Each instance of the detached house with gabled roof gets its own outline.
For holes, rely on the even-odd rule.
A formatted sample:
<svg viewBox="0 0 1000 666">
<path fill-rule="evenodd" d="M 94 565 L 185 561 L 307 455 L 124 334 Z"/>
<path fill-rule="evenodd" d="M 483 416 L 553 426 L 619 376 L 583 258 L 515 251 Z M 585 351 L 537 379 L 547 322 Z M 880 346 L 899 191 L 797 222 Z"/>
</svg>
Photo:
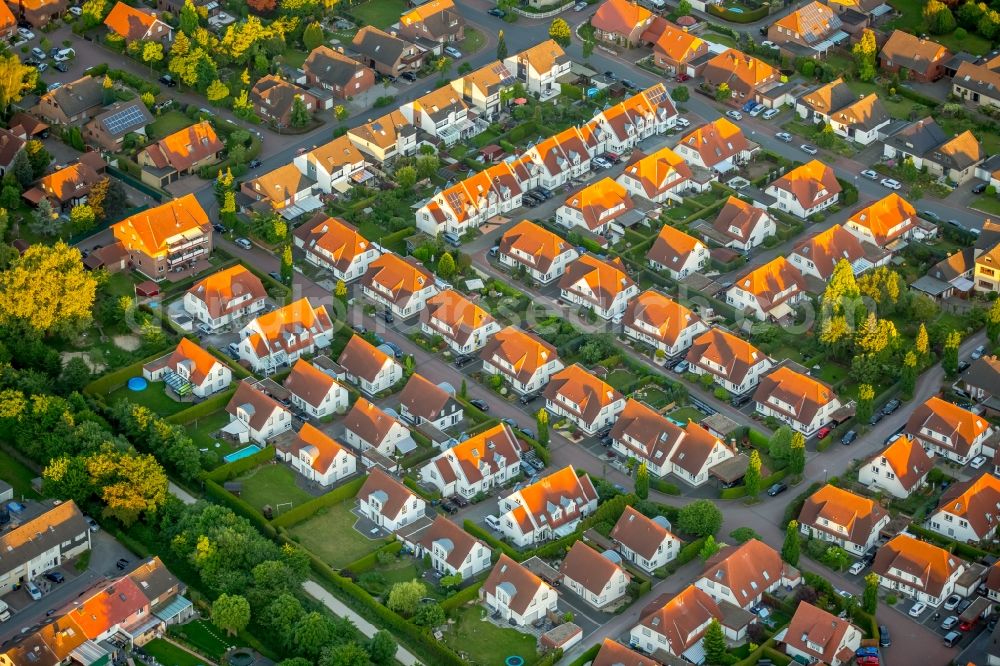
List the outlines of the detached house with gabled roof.
<svg viewBox="0 0 1000 666">
<path fill-rule="evenodd" d="M 984 161 L 985 155 L 980 143 L 970 129 L 956 135 L 949 134 L 930 116 L 916 121 L 887 137 L 883 145 L 883 156 L 901 161 L 906 158 L 910 158 L 917 169 L 927 168 L 927 172 L 934 176 L 944 176 L 955 183 L 962 184 L 975 177 L 976 167 Z M 958 81 L 958 75 L 952 80 Z M 962 68 L 969 64 L 963 63 Z"/>
<path fill-rule="evenodd" d="M 886 73 L 891 75 L 905 69 L 910 80 L 925 83 L 936 81 L 945 75 L 946 64 L 952 56 L 951 52 L 943 46 L 933 41 L 919 37 L 911 33 L 898 29 L 893 31 L 879 53 L 879 66 Z"/>
<path fill-rule="evenodd" d="M 353 50 L 359 55 L 364 64 L 380 74 L 391 77 L 398 77 L 405 72 L 417 72 L 423 65 L 425 52 L 414 44 L 398 37 L 396 33 L 387 33 L 371 25 L 364 25 L 353 38 L 352 43 Z"/>
<path fill-rule="evenodd" d="M 550 38 L 519 53 L 508 56 L 504 61 L 509 71 L 515 75 L 518 80 L 525 84 L 526 91 L 530 94 L 537 94 L 540 100 L 544 101 L 557 95 L 562 91 L 557 79 L 570 71 L 571 61 L 560 45 Z"/>
<path fill-rule="evenodd" d="M 862 555 L 875 547 L 882 529 L 888 525 L 890 518 L 887 512 L 874 500 L 855 494 L 827 483 L 805 500 L 798 518 L 801 533 L 807 536 L 831 542 L 856 556 Z"/>
<path fill-rule="evenodd" d="M 234 434 L 243 442 L 250 440 L 263 445 L 276 436 L 292 428 L 292 420 L 290 411 L 280 403 L 262 390 L 251 377 L 239 383 L 236 391 L 225 408 L 230 417 L 230 424 L 222 428 L 224 432 Z"/>
<path fill-rule="evenodd" d="M 627 506 L 609 535 L 622 557 L 647 572 L 652 572 L 663 567 L 678 556 L 682 541 L 671 532 L 669 522 L 662 516 L 651 518 L 644 515 L 631 506 Z"/>
<path fill-rule="evenodd" d="M 208 216 L 192 193 L 130 216 L 112 226 L 113 235 L 129 253 L 130 263 L 133 268 L 152 280 L 163 280 L 167 273 L 182 269 L 208 257 L 213 247 L 212 227 Z"/>
<path fill-rule="evenodd" d="M 303 67 L 308 85 L 316 86 L 332 92 L 336 99 L 345 100 L 364 93 L 375 84 L 374 70 L 336 50 L 320 44 L 311 51 L 304 62 Z"/>
<path fill-rule="evenodd" d="M 539 169 L 538 181 L 541 186 L 551 189 L 558 188 L 570 180 L 582 176 L 591 170 L 591 153 L 579 128 L 574 126 L 544 139 L 528 149 L 525 154 Z"/>
<path fill-rule="evenodd" d="M 368 477 L 356 496 L 359 502 L 358 507 L 361 514 L 388 532 L 394 532 L 425 516 L 426 502 L 380 468 L 375 467 L 370 470 Z"/>
<path fill-rule="evenodd" d="M 305 360 L 299 359 L 282 385 L 289 391 L 292 405 L 301 410 L 311 418 L 318 419 L 345 412 L 348 406 L 349 396 L 347 389 L 335 379 Z"/>
<path fill-rule="evenodd" d="M 748 55 L 736 49 L 731 48 L 712 58 L 706 65 L 702 74 L 705 83 L 715 88 L 724 83 L 728 86 L 732 93 L 729 104 L 740 105 L 750 100 L 760 101 L 758 93 L 780 83 L 780 74 L 779 70 L 758 59 Z"/>
<path fill-rule="evenodd" d="M 773 365 L 772 361 L 762 352 L 748 342 L 718 327 L 713 327 L 694 340 L 686 358 L 690 365 L 689 371 L 697 375 L 711 374 L 716 383 L 735 395 L 745 394 L 757 386 L 761 378 Z"/>
<path fill-rule="evenodd" d="M 815 123 L 829 123 L 834 133 L 862 145 L 868 145 L 877 140 L 882 129 L 890 123 L 891 118 L 875 92 L 858 99 L 841 77 L 831 82 L 804 94 L 796 103 L 796 110 L 803 119 L 810 119 Z"/>
<path fill-rule="evenodd" d="M 643 292 L 630 301 L 623 319 L 623 333 L 626 338 L 652 345 L 656 350 L 662 350 L 666 358 L 674 358 L 689 348 L 696 337 L 709 329 L 702 319 L 685 306 L 653 289 L 649 289 Z"/>
<path fill-rule="evenodd" d="M 694 585 L 709 595 L 718 603 L 727 602 L 746 610 L 759 603 L 765 593 L 771 593 L 782 587 L 796 587 L 801 581 L 801 574 L 796 568 L 782 561 L 780 553 L 762 541 L 754 538 L 740 545 L 724 547 L 708 560 L 700 578 L 695 581 Z"/>
<path fill-rule="evenodd" d="M 185 294 L 183 302 L 184 311 L 194 319 L 214 330 L 254 315 L 263 310 L 266 305 L 267 293 L 260 278 L 240 264 L 217 272 L 195 283 Z"/>
<path fill-rule="evenodd" d="M 748 251 L 762 244 L 766 238 L 774 235 L 777 229 L 775 222 L 766 209 L 744 201 L 731 195 L 712 223 L 712 231 L 708 233 L 725 247 Z"/>
<path fill-rule="evenodd" d="M 491 336 L 500 331 L 500 326 L 488 312 L 453 289 L 447 289 L 427 299 L 425 308 L 420 313 L 422 333 L 432 336 L 441 336 L 455 353 L 460 355 L 473 353 L 485 346 Z"/>
<path fill-rule="evenodd" d="M 145 136 L 147 126 L 154 121 L 152 114 L 140 100 L 116 102 L 95 115 L 92 119 L 84 125 L 83 134 L 86 143 L 109 152 L 120 152 L 123 147 L 125 137 L 130 134 L 137 134 Z"/>
<path fill-rule="evenodd" d="M 104 25 L 112 32 L 122 37 L 128 43 L 137 41 L 150 42 L 160 42 L 166 44 L 172 41 L 173 33 L 172 28 L 166 23 L 158 18 L 155 13 L 136 8 L 119 1 L 115 5 L 108 14 L 104 21 Z"/>
<path fill-rule="evenodd" d="M 984 472 L 976 478 L 955 483 L 945 491 L 935 511 L 926 522 L 928 527 L 938 533 L 960 542 L 977 542 L 986 541 L 994 537 L 1000 524 L 1000 480 L 990 472 Z"/>
<path fill-rule="evenodd" d="M 612 560 L 609 556 L 618 557 L 612 552 L 603 555 L 582 541 L 575 541 L 567 553 L 559 570 L 568 589 L 577 594 L 593 607 L 600 609 L 616 602 L 625 596 L 631 577 L 619 564 Z"/>
<path fill-rule="evenodd" d="M 419 475 L 422 481 L 434 487 L 445 497 L 457 495 L 470 498 L 503 485 L 520 473 L 521 453 L 520 446 L 510 427 L 504 422 L 454 445 L 426 463 L 420 470 Z"/>
<path fill-rule="evenodd" d="M 589 434 L 595 433 L 613 424 L 625 405 L 625 397 L 611 386 L 588 372 L 579 365 L 574 364 L 553 375 L 545 388 L 546 409 L 559 417 L 565 417 Z"/>
<path fill-rule="evenodd" d="M 239 358 L 249 363 L 255 372 L 271 373 L 283 366 L 290 365 L 303 355 L 315 353 L 316 349 L 329 346 L 333 332 L 331 319 L 324 306 L 312 306 L 305 297 L 281 308 L 258 316 L 240 330 Z"/>
<path fill-rule="evenodd" d="M 934 462 L 917 440 L 902 433 L 886 448 L 868 459 L 859 470 L 859 482 L 872 489 L 881 491 L 904 500 L 915 490 L 919 489 L 925 485 L 929 471 L 934 467 Z"/>
<path fill-rule="evenodd" d="M 983 417 L 936 396 L 931 396 L 926 402 L 914 409 L 906 424 L 904 432 L 919 441 L 927 450 L 961 465 L 984 453 L 984 447 L 995 433 L 989 421 Z"/>
<path fill-rule="evenodd" d="M 556 591 L 528 569 L 505 554 L 501 554 L 497 563 L 480 589 L 480 596 L 490 613 L 496 613 L 509 624 L 524 627 L 546 617 L 549 612 L 556 612 L 558 595 Z"/>
<path fill-rule="evenodd" d="M 556 222 L 571 231 L 574 227 L 581 227 L 593 233 L 609 237 L 623 236 L 625 227 L 618 219 L 634 210 L 634 204 L 630 195 L 624 187 L 610 178 L 603 178 L 568 196 L 563 205 L 556 210 Z"/>
<path fill-rule="evenodd" d="M 85 203 L 93 187 L 106 178 L 105 171 L 107 165 L 97 152 L 82 154 L 78 161 L 40 178 L 35 186 L 22 195 L 30 202 L 37 204 L 43 197 L 48 198 L 55 210 L 66 211 L 77 205 Z M 7 147 L 3 140 L 11 137 L 16 156 L 25 144 L 24 140 L 13 136 L 8 133 L 0 135 L 0 151 Z"/>
<path fill-rule="evenodd" d="M 319 99 L 306 89 L 292 82 L 286 81 L 275 75 L 268 74 L 257 80 L 250 92 L 249 97 L 255 112 L 260 116 L 280 128 L 290 126 L 292 113 L 296 99 L 301 100 L 305 109 L 310 115 L 318 111 L 320 106 Z"/>
<path fill-rule="evenodd" d="M 776 198 L 778 209 L 804 219 L 833 205 L 838 202 L 842 189 L 832 168 L 816 159 L 793 169 L 768 185 L 765 193 Z"/>
<path fill-rule="evenodd" d="M 399 23 L 399 33 L 402 37 L 419 45 L 429 45 L 435 54 L 440 54 L 442 48 L 446 43 L 464 40 L 465 20 L 456 9 L 452 0 L 431 0 L 428 2 L 420 4 L 401 16 Z"/>
<path fill-rule="evenodd" d="M 659 666 L 660 662 L 654 660 L 650 657 L 641 654 L 609 638 L 604 638 L 599 651 L 592 662 L 592 666 Z"/>
<path fill-rule="evenodd" d="M 403 373 L 401 365 L 392 357 L 374 346 L 361 336 L 354 335 L 343 349 L 337 361 L 346 373 L 347 380 L 357 386 L 363 392 L 369 395 L 373 395 L 389 389 L 401 379 Z"/>
<path fill-rule="evenodd" d="M 295 228 L 293 232 L 293 241 L 295 246 L 304 250 L 306 259 L 311 264 L 331 271 L 336 279 L 348 282 L 362 277 L 370 265 L 381 253 L 378 246 L 361 235 L 357 228 L 338 218 L 330 217 L 320 211 L 307 222 Z"/>
<path fill-rule="evenodd" d="M 606 131 L 607 149 L 622 154 L 632 149 L 641 141 L 655 134 L 662 134 L 675 125 L 677 113 L 664 84 L 658 83 L 595 115 Z"/>
<path fill-rule="evenodd" d="M 579 254 L 575 247 L 556 234 L 529 220 L 523 220 L 504 232 L 500 239 L 497 251 L 497 258 L 501 264 L 517 270 L 524 270 L 536 281 L 542 284 L 547 284 L 564 273 L 567 266 L 578 258 Z"/>
<path fill-rule="evenodd" d="M 464 409 L 452 393 L 445 389 L 442 385 L 434 384 L 418 373 L 413 373 L 399 395 L 400 403 L 399 414 L 404 420 L 417 426 L 428 424 L 439 430 L 444 430 L 458 424 L 463 419 Z"/>
<path fill-rule="evenodd" d="M 560 295 L 564 300 L 586 307 L 604 319 L 612 319 L 623 315 L 629 300 L 638 294 L 638 287 L 625 271 L 624 265 L 619 257 L 606 262 L 590 255 L 585 254 L 569 265 L 559 282 Z"/>
<path fill-rule="evenodd" d="M 976 249 L 973 269 L 974 291 L 982 293 L 1000 292 L 1000 241 L 991 248 L 983 250 Z"/>
<path fill-rule="evenodd" d="M 749 314 L 759 321 L 781 320 L 794 314 L 794 306 L 805 298 L 805 283 L 799 270 L 790 262 L 782 256 L 778 256 L 769 262 L 752 270 L 735 280 L 734 284 L 726 291 L 726 302 L 733 306 L 737 311 Z"/>
<path fill-rule="evenodd" d="M 498 216 L 507 213 L 521 206 L 523 189 L 513 167 L 506 162 L 500 162 L 478 172 L 448 188 L 437 193 L 416 211 L 417 228 L 430 235 L 449 233 L 460 236 Z"/>
<path fill-rule="evenodd" d="M 637 46 L 643 33 L 653 21 L 654 16 L 651 11 L 632 0 L 605 0 L 591 18 L 591 24 L 595 30 L 595 37 L 599 40 L 629 47 Z"/>
<path fill-rule="evenodd" d="M 696 186 L 691 182 L 692 172 L 685 160 L 668 147 L 664 147 L 651 154 L 647 155 L 638 149 L 634 150 L 629 162 L 617 180 L 630 195 L 640 197 L 655 203 L 663 203 L 669 201 L 680 203 L 683 199 L 683 193 Z"/>
<path fill-rule="evenodd" d="M 878 576 L 880 585 L 894 594 L 904 596 L 936 608 L 955 591 L 956 584 L 966 569 L 964 561 L 945 550 L 929 542 L 919 540 L 908 534 L 901 533 L 878 549 L 871 571 Z"/>
<path fill-rule="evenodd" d="M 383 456 L 391 459 L 397 451 L 404 452 L 407 447 L 406 442 L 412 443 L 408 428 L 398 420 L 364 398 L 359 398 L 342 421 L 344 428 L 344 441 L 362 453 L 373 449 Z"/>
<path fill-rule="evenodd" d="M 464 100 L 478 110 L 480 117 L 487 120 L 497 119 L 500 111 L 502 93 L 510 90 L 516 81 L 515 77 L 502 61 L 497 60 L 451 81 L 451 86 L 457 93 L 461 94 Z"/>
<path fill-rule="evenodd" d="M 683 136 L 674 148 L 675 152 L 689 164 L 723 173 L 733 170 L 739 165 L 748 162 L 753 154 L 759 147 L 749 142 L 740 128 L 725 117 L 720 117 L 712 122 L 697 128 Z"/>
<path fill-rule="evenodd" d="M 893 248 L 915 236 L 919 231 L 917 214 L 913 205 L 894 192 L 856 212 L 845 222 L 845 228 L 860 241 L 884 250 Z"/>
<path fill-rule="evenodd" d="M 367 179 L 364 156 L 346 135 L 332 139 L 332 141 L 293 158 L 293 164 L 310 179 L 315 181 L 316 187 L 323 193 L 330 194 L 347 191 L 354 185 Z"/>
<path fill-rule="evenodd" d="M 484 372 L 491 375 L 501 375 L 508 384 L 519 394 L 530 394 L 540 390 L 548 383 L 551 377 L 562 370 L 566 366 L 560 361 L 556 348 L 532 334 L 526 332 L 515 326 L 509 326 L 494 335 L 480 352 Z"/>
<path fill-rule="evenodd" d="M 445 85 L 411 102 L 402 105 L 399 110 L 411 124 L 433 136 L 442 139 L 447 147 L 461 140 L 470 138 L 477 133 L 476 124 L 468 118 L 469 107 L 459 94 L 449 85 Z"/>
<path fill-rule="evenodd" d="M 990 53 L 991 57 L 982 62 L 978 60 L 973 62 L 962 61 L 952 79 L 952 94 L 960 98 L 981 106 L 988 105 L 1000 105 L 1000 57 Z"/>
<path fill-rule="evenodd" d="M 707 247 L 703 242 L 668 224 L 663 224 L 646 257 L 650 267 L 657 271 L 666 272 L 677 281 L 692 274 L 700 272 L 708 263 L 711 258 Z"/>
<path fill-rule="evenodd" d="M 349 129 L 346 135 L 360 150 L 379 164 L 389 163 L 399 156 L 415 155 L 417 148 L 417 130 L 399 110 L 394 110 L 378 119 L 369 121 Z"/>
<path fill-rule="evenodd" d="M 357 457 L 326 434 L 309 423 L 305 423 L 296 435 L 290 446 L 285 451 L 279 450 L 278 455 L 291 465 L 293 469 L 305 478 L 324 487 L 328 487 L 356 473 L 357 469 Z"/>
<path fill-rule="evenodd" d="M 860 240 L 851 232 L 839 224 L 834 224 L 825 230 L 808 237 L 796 246 L 788 258 L 789 262 L 799 270 L 804 277 L 811 277 L 824 283 L 831 277 L 837 264 L 841 261 L 847 261 L 851 266 L 853 274 L 857 276 L 869 269 L 885 262 L 875 245 L 869 245 L 870 251 L 866 251 Z"/>
<path fill-rule="evenodd" d="M 320 199 L 315 195 L 319 191 L 316 180 L 307 176 L 293 163 L 288 163 L 269 172 L 243 182 L 240 187 L 240 193 L 250 202 L 243 207 L 247 210 L 269 213 L 278 212 L 286 216 L 296 217 L 303 212 L 315 209 Z"/>
<path fill-rule="evenodd" d="M 463 581 L 470 580 L 491 566 L 491 550 L 481 541 L 475 538 L 444 516 L 437 515 L 432 523 L 424 528 L 420 528 L 413 534 L 398 533 L 397 537 L 413 548 L 415 557 L 430 556 L 432 569 L 444 575 L 460 575 Z"/>
<path fill-rule="evenodd" d="M 783 53 L 795 57 L 805 57 L 817 59 L 826 56 L 830 49 L 843 42 L 847 42 L 849 35 L 841 29 L 843 24 L 840 18 L 829 6 L 813 1 L 775 21 L 769 27 L 767 33 L 769 40 L 777 44 Z"/>
<path fill-rule="evenodd" d="M 637 400 L 629 399 L 616 421 L 610 433 L 612 448 L 626 458 L 633 458 L 645 463 L 650 474 L 661 478 L 671 474 L 693 486 L 700 486 L 708 480 L 713 466 L 735 457 L 735 452 L 698 424 L 690 421 L 684 426 L 680 426 Z"/>
<path fill-rule="evenodd" d="M 741 640 L 745 638 L 748 625 L 757 619 L 735 609 L 728 609 L 724 612 L 712 597 L 694 585 L 689 585 L 662 605 L 646 615 L 630 631 L 630 643 L 648 654 L 665 653 L 670 658 L 698 661 L 704 659 L 702 640 L 706 630 L 713 620 L 718 620 L 722 626 L 724 635 L 731 640 Z"/>
<path fill-rule="evenodd" d="M 433 274 L 410 257 L 403 258 L 393 253 L 385 253 L 371 262 L 361 281 L 363 294 L 377 305 L 381 305 L 397 316 L 406 319 L 414 316 L 424 309 L 427 299 L 438 293 L 439 289 L 435 282 Z"/>
<path fill-rule="evenodd" d="M 693 76 L 697 74 L 692 62 L 707 55 L 709 51 L 708 43 L 699 37 L 665 20 L 664 24 L 652 46 L 653 58 L 653 64 L 664 70 L 668 76 L 682 74 Z"/>
<path fill-rule="evenodd" d="M 850 666 L 854 661 L 856 650 L 860 647 L 863 635 L 860 629 L 847 620 L 840 618 L 805 601 L 800 601 L 788 626 L 775 641 L 785 645 L 785 653 L 795 660 L 804 659 L 833 666 Z"/>
<path fill-rule="evenodd" d="M 77 125 L 89 119 L 104 106 L 104 93 L 102 81 L 88 75 L 41 95 L 35 112 L 50 124 L 63 125 Z"/>
<path fill-rule="evenodd" d="M 200 399 L 227 388 L 232 380 L 232 372 L 230 368 L 196 343 L 187 338 L 182 338 L 174 351 L 143 366 L 143 377 L 150 381 L 162 381 L 177 395 L 181 397 L 191 394 Z"/>
<path fill-rule="evenodd" d="M 596 510 L 598 501 L 597 493 L 588 475 L 578 476 L 573 466 L 567 466 L 499 499 L 499 516 L 502 534 L 516 546 L 522 547 L 572 533 L 578 526 L 580 519 Z"/>
<path fill-rule="evenodd" d="M 208 121 L 203 121 L 173 133 L 146 147 L 136 157 L 142 171 L 141 176 L 143 181 L 155 187 L 163 187 L 185 175 L 195 172 L 202 167 L 218 162 L 225 147 Z"/>
<path fill-rule="evenodd" d="M 797 371 L 786 365 L 782 365 L 762 378 L 753 396 L 756 406 L 756 411 L 765 417 L 773 417 L 788 425 L 794 430 L 801 433 L 807 438 L 811 437 L 822 427 L 832 422 L 833 413 L 841 408 L 841 402 L 831 387 L 820 380 Z"/>
</svg>

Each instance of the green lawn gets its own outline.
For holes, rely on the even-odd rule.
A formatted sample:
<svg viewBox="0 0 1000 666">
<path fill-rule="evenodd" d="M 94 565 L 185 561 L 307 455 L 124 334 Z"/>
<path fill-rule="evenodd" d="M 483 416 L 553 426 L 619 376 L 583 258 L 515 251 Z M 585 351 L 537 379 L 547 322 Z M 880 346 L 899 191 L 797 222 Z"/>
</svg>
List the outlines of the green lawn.
<svg viewBox="0 0 1000 666">
<path fill-rule="evenodd" d="M 370 540 L 352 528 L 357 518 L 351 511 L 355 504 L 355 500 L 351 499 L 318 511 L 315 516 L 289 529 L 290 535 L 303 546 L 332 566 L 342 567 L 372 552 L 385 543 L 382 539 Z"/>
<path fill-rule="evenodd" d="M 183 403 L 175 400 L 166 393 L 164 382 L 150 382 L 145 390 L 139 391 L 131 391 L 127 386 L 123 386 L 110 393 L 107 400 L 108 404 L 112 404 L 122 399 L 126 399 L 134 403 L 145 406 L 161 416 L 166 417 L 190 407 L 193 403 Z"/>
<path fill-rule="evenodd" d="M 193 124 L 191 119 L 185 114 L 176 110 L 171 110 L 162 114 L 152 123 L 147 128 L 147 134 L 151 139 L 158 140 L 170 134 L 187 127 Z"/>
<path fill-rule="evenodd" d="M 703 413 L 691 406 L 684 406 L 668 414 L 668 417 L 674 420 L 685 424 L 689 421 L 694 421 L 695 423 L 699 423 L 706 417 Z"/>
<path fill-rule="evenodd" d="M 495 666 L 502 664 L 508 656 L 515 655 L 522 657 L 529 666 L 538 660 L 535 637 L 520 632 L 512 628 L 501 628 L 482 618 L 487 611 L 482 607 L 477 605 L 463 609 L 456 617 L 456 623 L 452 625 L 444 632 L 443 641 L 462 656 L 465 662 L 472 665 Z"/>
<path fill-rule="evenodd" d="M 666 392 L 654 386 L 650 386 L 639 389 L 633 393 L 633 397 L 640 400 L 656 410 L 661 409 L 667 405 L 670 399 Z"/>
<path fill-rule="evenodd" d="M 162 639 L 157 638 L 151 641 L 144 646 L 144 650 L 152 656 L 155 657 L 161 666 L 204 666 L 207 662 L 191 654 Z"/>
<path fill-rule="evenodd" d="M 817 374 L 820 379 L 832 386 L 837 384 L 847 377 L 849 370 L 845 367 L 829 361 L 820 362 L 820 369 Z"/>
<path fill-rule="evenodd" d="M 895 28 L 916 34 L 926 32 L 922 11 L 926 3 L 922 0 L 891 0 L 890 5 L 899 12 L 899 16 L 885 25 L 887 30 Z M 964 51 L 978 55 L 982 55 L 993 49 L 990 41 L 976 34 L 970 32 L 960 39 L 956 38 L 954 32 L 947 35 L 936 35 L 931 38 L 954 52 Z"/>
<path fill-rule="evenodd" d="M 236 636 L 227 636 L 225 631 L 219 628 L 210 622 L 203 620 L 195 620 L 184 625 L 170 627 L 169 634 L 177 637 L 217 661 L 221 661 L 222 657 L 230 647 L 245 647 L 247 643 Z"/>
<path fill-rule="evenodd" d="M 617 390 L 621 391 L 626 387 L 632 384 L 635 380 L 635 376 L 629 371 L 625 369 L 616 369 L 608 374 L 605 381 Z"/>
<path fill-rule="evenodd" d="M 19 500 L 21 497 L 34 498 L 40 497 L 31 486 L 31 480 L 37 476 L 32 470 L 0 448 L 0 477 L 14 488 L 14 498 Z"/>
<path fill-rule="evenodd" d="M 295 478 L 295 472 L 285 465 L 275 464 L 261 466 L 246 476 L 239 479 L 243 484 L 241 498 L 257 510 L 261 510 L 265 505 L 269 505 L 277 511 L 277 505 L 291 502 L 294 507 L 313 498 L 310 494 L 298 487 Z"/>
<path fill-rule="evenodd" d="M 400 17 L 408 8 L 404 0 L 371 0 L 351 8 L 350 13 L 364 25 L 371 25 L 377 28 L 384 30 L 398 21 Z"/>
<path fill-rule="evenodd" d="M 992 215 L 1000 216 L 1000 200 L 995 196 L 982 195 L 975 198 L 970 204 L 970 208 Z"/>
<path fill-rule="evenodd" d="M 730 35 L 724 35 L 711 31 L 706 31 L 701 34 L 701 37 L 706 41 L 711 42 L 732 48 L 738 48 L 737 42 Z"/>
<path fill-rule="evenodd" d="M 990 154 L 997 154 L 1000 150 L 1000 135 L 989 131 L 985 131 L 972 120 L 967 118 L 963 119 L 937 117 L 936 120 L 945 132 L 950 136 L 962 133 L 966 130 L 971 130 L 980 142 L 984 151 Z"/>
<path fill-rule="evenodd" d="M 992 43 L 987 39 L 977 34 L 970 32 L 960 39 L 953 33 L 947 35 L 931 37 L 936 41 L 954 52 L 966 51 L 975 55 L 984 55 L 992 50 Z"/>
<path fill-rule="evenodd" d="M 486 39 L 482 32 L 467 25 L 464 31 L 464 39 L 458 43 L 458 48 L 465 57 L 469 56 L 479 51 L 486 44 Z M 380 3 L 386 0 L 379 0 Z"/>
<path fill-rule="evenodd" d="M 207 448 L 215 451 L 217 442 L 223 445 L 217 450 L 221 451 L 221 455 L 225 455 L 243 446 L 236 445 L 213 436 L 213 434 L 230 422 L 230 415 L 222 409 L 185 425 L 186 430 L 199 448 Z"/>
<path fill-rule="evenodd" d="M 293 48 L 288 48 L 281 57 L 283 62 L 288 65 L 297 68 L 301 68 L 303 65 L 308 53 L 301 49 Z"/>
<path fill-rule="evenodd" d="M 898 119 L 908 120 L 912 110 L 929 114 L 932 109 L 909 99 L 897 95 L 895 98 L 890 98 L 886 91 L 876 84 L 853 79 L 846 82 L 848 86 L 855 94 L 862 95 L 877 94 L 891 117 Z"/>
</svg>

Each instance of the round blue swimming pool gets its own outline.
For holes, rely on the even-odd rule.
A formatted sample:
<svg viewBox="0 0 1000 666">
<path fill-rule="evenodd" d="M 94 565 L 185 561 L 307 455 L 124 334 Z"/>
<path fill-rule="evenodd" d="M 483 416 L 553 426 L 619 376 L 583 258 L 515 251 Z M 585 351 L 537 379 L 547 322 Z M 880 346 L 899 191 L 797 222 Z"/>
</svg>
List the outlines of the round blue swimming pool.
<svg viewBox="0 0 1000 666">
<path fill-rule="evenodd" d="M 148 385 L 148 383 L 146 379 L 142 377 L 134 377 L 129 379 L 127 383 L 127 387 L 132 391 L 142 391 L 146 389 Z"/>
</svg>

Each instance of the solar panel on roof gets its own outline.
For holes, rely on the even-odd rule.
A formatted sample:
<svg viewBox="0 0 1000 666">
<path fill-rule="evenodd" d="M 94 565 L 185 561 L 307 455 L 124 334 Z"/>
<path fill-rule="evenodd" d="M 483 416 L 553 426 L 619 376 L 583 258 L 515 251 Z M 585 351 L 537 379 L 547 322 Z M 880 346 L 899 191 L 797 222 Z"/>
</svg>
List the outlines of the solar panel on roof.
<svg viewBox="0 0 1000 666">
<path fill-rule="evenodd" d="M 120 134 L 130 128 L 143 124 L 144 116 L 137 105 L 132 105 L 107 117 L 103 123 L 108 132 L 115 135 Z"/>
</svg>

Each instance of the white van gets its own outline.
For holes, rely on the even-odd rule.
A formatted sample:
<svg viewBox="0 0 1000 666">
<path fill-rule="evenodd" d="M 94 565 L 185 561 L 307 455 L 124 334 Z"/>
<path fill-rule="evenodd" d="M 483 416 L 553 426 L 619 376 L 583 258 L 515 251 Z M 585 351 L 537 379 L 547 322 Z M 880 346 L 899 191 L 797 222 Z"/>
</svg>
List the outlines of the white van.
<svg viewBox="0 0 1000 666">
<path fill-rule="evenodd" d="M 37 586 L 34 582 L 29 580 L 25 584 L 25 588 L 28 594 L 32 599 L 36 601 L 41 600 L 42 596 L 41 590 Z"/>
<path fill-rule="evenodd" d="M 494 530 L 499 531 L 501 526 L 498 517 L 494 515 L 486 515 L 485 521 L 488 526 Z"/>
<path fill-rule="evenodd" d="M 11 618 L 11 613 L 8 605 L 4 601 L 0 600 L 0 623 L 5 622 Z"/>
</svg>

